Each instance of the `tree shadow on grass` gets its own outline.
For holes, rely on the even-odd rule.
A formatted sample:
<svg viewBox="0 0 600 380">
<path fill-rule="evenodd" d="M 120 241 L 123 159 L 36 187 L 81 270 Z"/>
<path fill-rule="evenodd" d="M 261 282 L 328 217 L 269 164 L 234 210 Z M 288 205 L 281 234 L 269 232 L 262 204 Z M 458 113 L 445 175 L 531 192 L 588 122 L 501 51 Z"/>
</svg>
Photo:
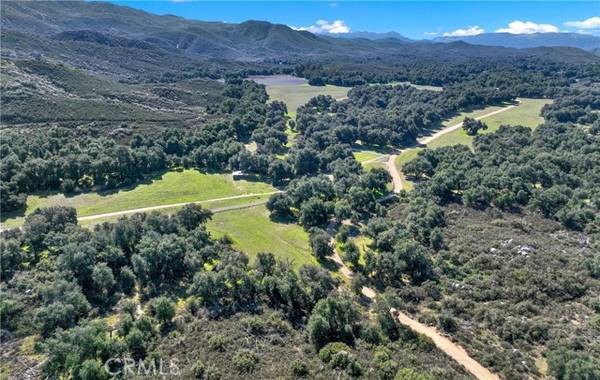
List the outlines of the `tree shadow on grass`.
<svg viewBox="0 0 600 380">
<path fill-rule="evenodd" d="M 269 218 L 272 222 L 282 224 L 297 224 L 297 218 L 291 215 L 282 215 L 271 213 L 270 212 Z"/>
</svg>

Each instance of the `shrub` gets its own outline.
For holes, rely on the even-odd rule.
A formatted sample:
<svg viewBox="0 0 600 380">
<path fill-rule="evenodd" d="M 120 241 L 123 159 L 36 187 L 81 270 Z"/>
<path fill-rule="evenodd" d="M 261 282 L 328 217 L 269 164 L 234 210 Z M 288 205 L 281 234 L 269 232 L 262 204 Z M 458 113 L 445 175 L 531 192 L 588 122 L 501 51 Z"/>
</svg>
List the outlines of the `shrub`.
<svg viewBox="0 0 600 380">
<path fill-rule="evenodd" d="M 175 308 L 175 304 L 167 298 L 162 296 L 155 299 L 153 303 L 154 308 L 156 317 L 162 324 L 167 324 L 171 322 L 175 315 L 176 310 Z"/>
<path fill-rule="evenodd" d="M 577 380 L 600 379 L 600 360 L 597 359 L 585 353 L 567 350 L 562 348 L 548 353 L 547 359 L 550 373 L 558 380 Z"/>
<path fill-rule="evenodd" d="M 395 380 L 433 380 L 433 377 L 427 374 L 419 372 L 413 369 L 409 368 L 401 368 L 396 375 Z"/>
<path fill-rule="evenodd" d="M 71 179 L 65 179 L 62 184 L 62 189 L 65 194 L 70 194 L 74 192 L 76 187 L 76 182 Z"/>
<path fill-rule="evenodd" d="M 239 372 L 246 373 L 253 372 L 256 368 L 259 361 L 259 357 L 252 351 L 244 349 L 237 351 L 233 357 L 233 363 L 236 368 Z"/>
<path fill-rule="evenodd" d="M 442 313 L 438 318 L 438 324 L 440 328 L 447 332 L 451 332 L 455 331 L 457 327 L 457 323 L 454 317 L 446 313 Z"/>
<path fill-rule="evenodd" d="M 195 379 L 203 379 L 205 378 L 206 368 L 203 362 L 199 360 L 194 365 L 192 369 L 192 372 Z"/>
<path fill-rule="evenodd" d="M 368 324 L 362 329 L 361 334 L 361 338 L 366 342 L 372 344 L 378 344 L 381 342 L 382 336 L 381 330 L 377 325 L 373 324 Z"/>
<path fill-rule="evenodd" d="M 303 361 L 299 360 L 295 360 L 292 364 L 291 369 L 292 367 L 292 374 L 296 377 L 306 377 L 309 373 L 308 369 L 306 365 Z"/>
<path fill-rule="evenodd" d="M 200 302 L 197 297 L 191 297 L 188 299 L 187 306 L 187 307 L 190 313 L 195 316 L 198 312 L 200 308 Z"/>
<path fill-rule="evenodd" d="M 332 359 L 334 355 L 340 352 L 350 352 L 351 348 L 344 343 L 340 342 L 332 342 L 323 347 L 319 352 L 319 356 L 322 361 L 328 364 Z"/>
<path fill-rule="evenodd" d="M 210 337 L 208 341 L 208 345 L 210 350 L 215 351 L 224 351 L 225 347 L 225 338 L 221 335 L 217 334 Z"/>
</svg>

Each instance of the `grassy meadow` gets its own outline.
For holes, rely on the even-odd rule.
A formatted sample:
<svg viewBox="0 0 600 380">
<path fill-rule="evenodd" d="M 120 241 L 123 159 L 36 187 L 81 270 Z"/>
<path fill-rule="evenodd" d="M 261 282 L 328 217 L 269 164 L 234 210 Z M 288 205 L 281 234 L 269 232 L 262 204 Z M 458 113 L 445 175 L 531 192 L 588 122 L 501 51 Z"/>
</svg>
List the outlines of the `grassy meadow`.
<svg viewBox="0 0 600 380">
<path fill-rule="evenodd" d="M 357 161 L 362 163 L 366 161 L 372 160 L 383 155 L 383 153 L 375 152 L 377 151 L 367 150 L 357 150 L 353 152 L 354 157 Z"/>
<path fill-rule="evenodd" d="M 318 264 L 309 248 L 308 235 L 300 226 L 292 222 L 286 223 L 273 222 L 269 217 L 269 212 L 264 205 L 250 208 L 235 210 L 215 214 L 212 219 L 207 225 L 208 230 L 217 238 L 227 235 L 234 241 L 234 247 L 250 255 L 252 260 L 259 252 L 271 252 L 278 258 L 291 260 L 296 268 L 304 264 Z"/>
<path fill-rule="evenodd" d="M 481 120 L 489 127 L 484 131 L 480 131 L 480 134 L 494 133 L 501 125 L 521 125 L 533 129 L 543 122 L 543 119 L 540 115 L 541 109 L 545 104 L 551 103 L 551 100 L 545 99 L 521 99 L 521 103 L 518 106 L 503 112 L 487 117 Z M 434 148 L 458 144 L 471 145 L 474 139 L 474 136 L 468 136 L 464 130 L 461 128 L 443 135 L 429 143 L 428 147 Z M 496 110 L 502 107 L 491 106 L 485 109 L 463 114 L 444 123 L 445 127 L 461 123 L 465 116 L 472 117 L 476 117 Z"/>
<path fill-rule="evenodd" d="M 197 202 L 204 208 L 209 209 L 216 213 L 225 212 L 221 209 L 238 206 L 249 205 L 259 202 L 266 202 L 271 195 L 257 195 L 242 198 L 238 198 L 214 201 L 210 200 Z M 80 220 L 77 222 L 81 226 L 89 228 L 93 228 L 94 225 L 106 222 L 114 222 L 124 216 L 106 216 L 102 217 L 90 219 Z M 183 206 L 177 206 L 173 207 L 167 207 L 155 210 L 153 211 L 165 214 L 172 214 L 178 210 Z"/>
<path fill-rule="evenodd" d="M 214 199 L 247 194 L 271 192 L 277 190 L 268 183 L 240 180 L 233 181 L 231 175 L 221 174 L 207 174 L 194 170 L 184 170 L 182 171 L 170 171 L 135 186 L 107 192 L 90 192 L 67 196 L 63 194 L 41 194 L 29 196 L 24 214 L 27 215 L 37 208 L 59 205 L 75 207 L 79 216 L 84 216 L 155 206 Z M 9 227 L 21 225 L 24 215 L 6 213 L 2 215 L 2 223 Z M 248 197 L 240 200 L 228 200 L 228 205 L 232 202 L 253 202 Z M 212 203 L 209 207 L 210 208 L 216 207 Z"/>
<path fill-rule="evenodd" d="M 265 84 L 270 100 L 276 100 L 283 101 L 287 106 L 289 117 L 296 118 L 296 109 L 305 104 L 312 98 L 318 95 L 331 95 L 333 98 L 338 99 L 346 97 L 350 88 L 331 85 L 321 86 L 311 86 L 305 79 L 286 75 L 275 75 L 271 76 L 254 76 L 250 78 L 261 84 Z"/>
</svg>

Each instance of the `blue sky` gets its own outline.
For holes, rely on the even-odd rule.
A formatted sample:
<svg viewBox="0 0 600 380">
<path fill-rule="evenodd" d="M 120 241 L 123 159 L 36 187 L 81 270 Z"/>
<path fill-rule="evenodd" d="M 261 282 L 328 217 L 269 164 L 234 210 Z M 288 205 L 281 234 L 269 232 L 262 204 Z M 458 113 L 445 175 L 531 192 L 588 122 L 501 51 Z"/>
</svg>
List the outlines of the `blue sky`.
<svg viewBox="0 0 600 380">
<path fill-rule="evenodd" d="M 182 0 L 160 1 L 117 1 L 112 2 L 158 14 L 172 14 L 192 19 L 238 23 L 250 19 L 270 21 L 317 32 L 328 31 L 342 33 L 349 31 L 369 31 L 378 32 L 395 31 L 414 39 L 431 38 L 444 35 L 471 35 L 484 32 L 505 31 L 515 33 L 554 31 L 568 31 L 600 35 L 600 1 L 532 1 L 528 2 L 514 1 L 399 1 L 391 2 L 369 1 L 261 1 L 188 1 Z"/>
</svg>

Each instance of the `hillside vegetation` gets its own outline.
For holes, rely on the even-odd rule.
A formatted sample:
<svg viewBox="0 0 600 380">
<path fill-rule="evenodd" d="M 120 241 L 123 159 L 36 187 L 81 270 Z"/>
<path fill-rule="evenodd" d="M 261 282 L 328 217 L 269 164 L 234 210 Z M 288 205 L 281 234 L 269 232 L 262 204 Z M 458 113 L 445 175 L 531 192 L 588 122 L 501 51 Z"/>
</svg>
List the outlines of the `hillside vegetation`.
<svg viewBox="0 0 600 380">
<path fill-rule="evenodd" d="M 592 380 L 600 378 L 600 100 L 598 56 L 573 48 L 512 49 L 456 43 L 430 43 L 388 39 L 337 39 L 256 20 L 235 24 L 159 16 L 106 2 L 10 2 L 1 5 L 2 105 L 0 153 L 0 213 L 20 227 L 0 230 L 0 378 L 104 380 L 130 366 L 163 368 L 175 362 L 180 377 L 208 380 L 262 378 L 421 380 L 473 379 L 461 359 L 467 358 L 502 379 Z M 426 136 L 463 121 L 464 127 L 400 156 L 413 188 L 398 189 L 396 171 L 388 156 L 414 147 Z M 295 93 L 291 84 L 279 98 L 249 77 L 294 74 L 308 91 Z M 492 110 L 503 111 L 481 121 L 472 119 Z M 257 193 L 247 198 L 220 199 Z M 450 347 L 461 355 L 448 356 Z"/>
</svg>

